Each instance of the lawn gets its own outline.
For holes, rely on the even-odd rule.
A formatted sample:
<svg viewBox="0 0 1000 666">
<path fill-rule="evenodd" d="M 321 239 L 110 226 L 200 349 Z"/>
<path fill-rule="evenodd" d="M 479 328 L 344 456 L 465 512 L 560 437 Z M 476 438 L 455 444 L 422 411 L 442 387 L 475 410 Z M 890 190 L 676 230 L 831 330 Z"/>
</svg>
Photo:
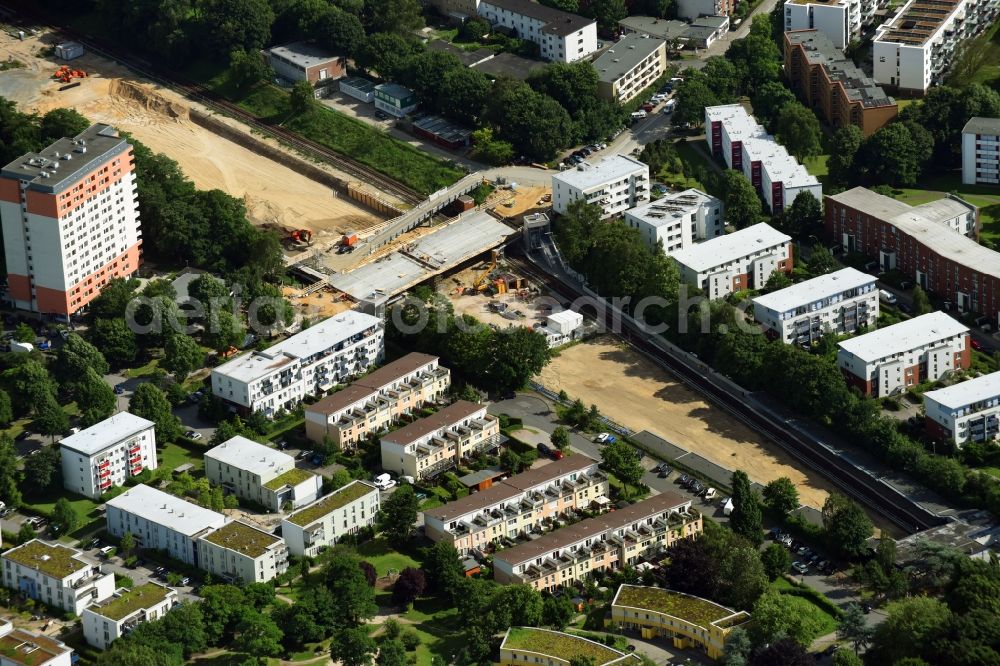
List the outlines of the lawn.
<svg viewBox="0 0 1000 666">
<path fill-rule="evenodd" d="M 154 375 L 157 371 L 160 360 L 154 358 L 141 367 L 128 369 L 125 373 L 126 376 L 130 378 L 135 378 L 148 377 Z"/>
<path fill-rule="evenodd" d="M 357 548 L 358 555 L 363 559 L 371 563 L 376 569 L 379 576 L 386 576 L 389 570 L 401 571 L 408 567 L 420 568 L 420 563 L 408 555 L 393 550 L 383 538 L 366 542 Z"/>
<path fill-rule="evenodd" d="M 160 459 L 159 466 L 172 471 L 181 465 L 188 463 L 192 464 L 195 470 L 202 471 L 204 466 L 203 456 L 198 454 L 193 453 L 187 449 L 175 443 L 170 443 L 160 447 L 159 455 Z"/>
<path fill-rule="evenodd" d="M 23 504 L 29 513 L 37 513 L 44 516 L 50 517 L 54 508 L 56 501 L 62 497 L 66 497 L 77 516 L 78 530 L 92 522 L 101 518 L 97 511 L 98 503 L 88 498 L 65 492 L 60 488 L 51 493 L 40 497 L 33 495 L 25 496 Z"/>
<path fill-rule="evenodd" d="M 804 165 L 810 174 L 816 177 L 823 182 L 828 175 L 828 168 L 827 163 L 830 155 L 820 155 L 813 157 L 809 157 L 804 160 Z"/>
<path fill-rule="evenodd" d="M 812 638 L 827 635 L 837 630 L 838 620 L 829 612 L 805 596 L 800 596 L 794 593 L 797 588 L 786 579 L 780 578 L 771 583 L 771 588 L 786 596 L 796 610 L 796 614 L 803 618 L 804 622 L 811 632 Z"/>
<path fill-rule="evenodd" d="M 695 188 L 705 191 L 709 191 L 708 187 L 697 178 L 701 168 L 710 173 L 716 168 L 704 154 L 687 141 L 679 141 L 674 144 L 683 166 L 683 174 L 668 174 L 665 180 L 666 184 L 678 188 Z M 720 197 L 723 193 L 713 192 L 708 192 Z"/>
<path fill-rule="evenodd" d="M 988 31 L 977 39 L 969 41 L 966 50 L 957 52 L 960 54 L 958 61 L 952 68 L 953 74 L 947 85 L 962 87 L 970 84 L 978 83 L 995 88 L 1000 88 L 1000 22 L 995 22 Z"/>
<path fill-rule="evenodd" d="M 995 243 L 1000 243 L 1000 195 L 995 188 L 978 185 L 967 185 L 962 183 L 958 173 L 927 178 L 922 182 L 923 188 L 902 188 L 893 190 L 893 197 L 911 205 L 918 205 L 943 198 L 952 192 L 970 203 L 979 207 L 982 230 L 981 237 Z"/>
</svg>

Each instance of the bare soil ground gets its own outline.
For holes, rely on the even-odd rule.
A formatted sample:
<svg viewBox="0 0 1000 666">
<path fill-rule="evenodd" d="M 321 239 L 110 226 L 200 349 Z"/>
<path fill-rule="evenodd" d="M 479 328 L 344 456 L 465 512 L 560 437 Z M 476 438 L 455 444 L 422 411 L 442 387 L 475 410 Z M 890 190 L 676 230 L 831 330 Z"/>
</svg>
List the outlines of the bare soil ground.
<svg viewBox="0 0 1000 666">
<path fill-rule="evenodd" d="M 609 335 L 593 341 L 576 345 L 562 351 L 541 373 L 540 383 L 554 391 L 565 390 L 571 398 L 580 398 L 586 405 L 595 404 L 605 416 L 634 430 L 648 430 L 688 450 L 701 455 L 728 469 L 743 469 L 753 481 L 764 483 L 782 476 L 788 476 L 797 487 L 803 504 L 820 508 L 833 487 L 817 474 L 797 466 L 791 457 L 719 408 L 712 405 L 662 370 Z"/>
<path fill-rule="evenodd" d="M 536 322 L 544 322 L 547 312 L 540 312 L 534 299 L 524 300 L 512 293 L 501 294 L 490 296 L 484 293 L 469 295 L 463 293 L 466 287 L 471 287 L 489 266 L 490 261 L 484 261 L 460 272 L 450 275 L 439 283 L 438 291 L 450 300 L 456 313 L 470 315 L 487 324 L 493 324 L 501 328 L 507 328 L 512 325 L 521 325 L 532 328 Z M 520 310 L 524 316 L 516 319 L 509 319 L 489 308 L 489 303 L 505 303 L 509 310 Z"/>
<path fill-rule="evenodd" d="M 142 80 L 122 66 L 90 53 L 72 61 L 71 66 L 89 73 L 79 86 L 65 91 L 58 91 L 62 84 L 50 76 L 62 64 L 53 57 L 42 57 L 41 52 L 58 39 L 47 33 L 21 40 L 0 29 L 0 61 L 13 57 L 26 67 L 0 72 L 0 94 L 18 103 L 21 110 L 43 113 L 57 107 L 73 108 L 95 122 L 105 122 L 130 133 L 153 150 L 167 155 L 178 162 L 185 173 L 199 188 L 221 190 L 245 200 L 251 220 L 258 224 L 273 223 L 290 228 L 308 228 L 321 235 L 340 234 L 349 229 L 363 230 L 381 220 L 349 199 L 334 197 L 330 188 L 218 135 L 192 122 L 187 114 L 193 103 L 170 90 Z"/>
<path fill-rule="evenodd" d="M 492 206 L 499 215 L 505 218 L 517 218 L 530 211 L 545 207 L 550 207 L 551 203 L 541 200 L 547 194 L 551 195 L 551 187 L 545 186 L 518 186 L 514 191 L 504 190 L 495 192 L 496 198 L 496 205 Z"/>
<path fill-rule="evenodd" d="M 296 311 L 296 315 L 302 316 L 312 320 L 325 319 L 350 309 L 353 304 L 349 301 L 340 300 L 341 293 L 325 288 L 304 297 L 297 296 L 301 290 L 285 286 L 282 290 L 282 295 L 287 298 Z"/>
</svg>

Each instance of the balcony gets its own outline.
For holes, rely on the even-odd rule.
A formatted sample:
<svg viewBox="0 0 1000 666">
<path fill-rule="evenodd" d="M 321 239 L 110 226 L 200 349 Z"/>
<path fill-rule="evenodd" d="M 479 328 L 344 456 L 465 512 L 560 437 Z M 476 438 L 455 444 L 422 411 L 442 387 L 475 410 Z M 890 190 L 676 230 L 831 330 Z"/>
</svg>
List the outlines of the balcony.
<svg viewBox="0 0 1000 666">
<path fill-rule="evenodd" d="M 130 465 L 132 465 L 141 464 L 142 458 L 140 455 L 130 456 L 129 461 Z"/>
<path fill-rule="evenodd" d="M 110 460 L 106 459 L 98 463 L 98 467 L 101 469 L 106 468 L 110 466 Z"/>
<path fill-rule="evenodd" d="M 105 479 L 111 476 L 111 471 L 108 469 L 104 469 L 106 470 L 101 471 L 99 476 L 101 479 Z"/>
</svg>

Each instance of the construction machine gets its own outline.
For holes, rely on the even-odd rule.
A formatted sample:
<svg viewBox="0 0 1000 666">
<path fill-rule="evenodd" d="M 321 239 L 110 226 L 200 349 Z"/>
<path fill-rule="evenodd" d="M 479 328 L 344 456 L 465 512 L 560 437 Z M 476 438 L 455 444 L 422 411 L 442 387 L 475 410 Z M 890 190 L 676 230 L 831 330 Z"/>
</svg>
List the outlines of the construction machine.
<svg viewBox="0 0 1000 666">
<path fill-rule="evenodd" d="M 499 261 L 503 259 L 503 253 L 502 249 L 494 249 L 491 253 L 491 262 L 482 274 L 477 278 L 473 284 L 473 291 L 476 292 L 484 291 L 490 286 L 488 280 L 490 275 L 497 266 Z"/>
<path fill-rule="evenodd" d="M 289 232 L 288 236 L 288 240 L 297 244 L 307 244 L 311 245 L 312 235 L 311 230 L 305 229 L 297 229 Z"/>
</svg>

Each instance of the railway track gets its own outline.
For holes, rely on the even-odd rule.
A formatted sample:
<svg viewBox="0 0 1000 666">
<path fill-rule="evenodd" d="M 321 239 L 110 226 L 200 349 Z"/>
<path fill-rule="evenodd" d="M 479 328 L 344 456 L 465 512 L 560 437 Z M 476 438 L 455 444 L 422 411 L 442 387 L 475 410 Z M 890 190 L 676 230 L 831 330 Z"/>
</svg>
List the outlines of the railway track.
<svg viewBox="0 0 1000 666">
<path fill-rule="evenodd" d="M 843 492 L 886 518 L 908 533 L 913 533 L 942 524 L 944 520 L 911 500 L 900 492 L 845 460 L 835 452 L 819 443 L 803 436 L 786 425 L 750 407 L 740 395 L 735 395 L 711 381 L 699 370 L 680 360 L 667 350 L 666 345 L 623 319 L 615 319 L 611 312 L 607 312 L 605 324 L 609 326 L 613 323 L 621 329 L 618 333 L 632 347 L 669 371 L 690 387 L 697 391 L 747 425 L 774 442 L 795 459 L 809 466 L 831 481 Z M 588 296 L 575 286 L 545 272 L 529 261 L 515 257 L 508 257 L 508 261 L 516 265 L 519 272 L 545 285 L 557 293 L 572 300 Z"/>
</svg>

